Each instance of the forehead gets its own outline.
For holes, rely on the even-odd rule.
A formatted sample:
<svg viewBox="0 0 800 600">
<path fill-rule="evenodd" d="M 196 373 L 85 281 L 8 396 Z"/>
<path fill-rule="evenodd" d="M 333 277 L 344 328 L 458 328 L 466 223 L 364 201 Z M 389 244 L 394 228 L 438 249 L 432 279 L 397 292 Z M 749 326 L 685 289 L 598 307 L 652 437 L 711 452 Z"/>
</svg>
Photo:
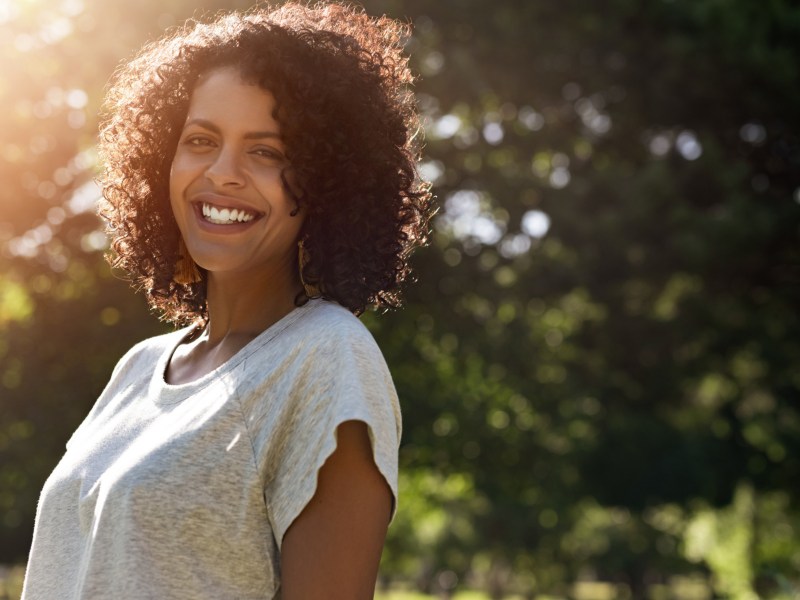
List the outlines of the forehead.
<svg viewBox="0 0 800 600">
<path fill-rule="evenodd" d="M 247 128 L 271 126 L 277 131 L 278 124 L 272 115 L 275 105 L 274 96 L 267 90 L 255 84 L 245 81 L 237 69 L 230 67 L 211 70 L 200 76 L 190 98 L 187 120 L 196 119 L 210 120 L 221 126 L 226 125 L 233 127 Z"/>
</svg>

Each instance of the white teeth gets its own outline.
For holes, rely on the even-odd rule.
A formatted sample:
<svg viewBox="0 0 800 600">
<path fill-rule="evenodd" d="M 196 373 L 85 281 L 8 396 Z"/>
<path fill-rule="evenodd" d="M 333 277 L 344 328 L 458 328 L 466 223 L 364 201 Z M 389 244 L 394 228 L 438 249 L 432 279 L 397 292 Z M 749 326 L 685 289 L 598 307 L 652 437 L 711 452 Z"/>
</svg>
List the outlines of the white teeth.
<svg viewBox="0 0 800 600">
<path fill-rule="evenodd" d="M 204 203 L 201 208 L 203 216 L 210 222 L 217 224 L 230 224 L 253 221 L 255 215 L 240 209 L 229 209 L 227 208 L 219 209 L 214 206 Z"/>
</svg>

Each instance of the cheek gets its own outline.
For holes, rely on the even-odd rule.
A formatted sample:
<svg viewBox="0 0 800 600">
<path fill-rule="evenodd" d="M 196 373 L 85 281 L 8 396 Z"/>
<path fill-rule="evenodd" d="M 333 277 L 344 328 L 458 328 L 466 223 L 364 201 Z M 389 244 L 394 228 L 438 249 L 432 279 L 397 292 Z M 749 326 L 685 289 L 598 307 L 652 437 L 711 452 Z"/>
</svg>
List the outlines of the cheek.
<svg viewBox="0 0 800 600">
<path fill-rule="evenodd" d="M 193 173 L 196 169 L 192 169 L 192 162 L 178 153 L 173 160 L 170 170 L 169 182 L 170 198 L 173 203 L 180 199 L 189 183 L 194 177 Z"/>
<path fill-rule="evenodd" d="M 173 159 L 170 169 L 170 188 L 180 183 L 187 173 L 188 161 L 178 152 Z"/>
</svg>

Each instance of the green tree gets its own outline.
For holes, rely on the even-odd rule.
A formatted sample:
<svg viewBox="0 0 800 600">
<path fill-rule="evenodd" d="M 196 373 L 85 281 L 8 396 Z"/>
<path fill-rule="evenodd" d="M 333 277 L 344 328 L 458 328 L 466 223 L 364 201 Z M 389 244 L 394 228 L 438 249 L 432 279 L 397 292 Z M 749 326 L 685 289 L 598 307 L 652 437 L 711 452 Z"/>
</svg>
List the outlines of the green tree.
<svg viewBox="0 0 800 600">
<path fill-rule="evenodd" d="M 798 10 L 788 4 L 567 1 L 562 3 L 442 2 L 424 8 L 417 49 L 429 119 L 429 155 L 442 205 L 435 250 L 420 258 L 422 284 L 413 291 L 413 308 L 384 320 L 378 334 L 396 364 L 403 397 L 413 399 L 406 413 L 406 467 L 468 474 L 485 509 L 472 515 L 475 530 L 458 564 L 507 565 L 518 574 L 532 572 L 524 591 L 561 589 L 588 567 L 601 579 L 623 582 L 640 598 L 647 582 L 698 571 L 695 559 L 682 551 L 687 518 L 662 529 L 661 517 L 677 505 L 691 514 L 696 502 L 725 507 L 742 481 L 796 504 L 798 416 L 798 234 L 800 171 L 797 112 Z M 778 585 L 775 563 L 758 558 L 774 534 L 768 527 L 751 539 L 752 584 L 768 595 Z M 612 516 L 608 532 L 588 528 L 586 507 L 597 501 Z M 798 546 L 789 544 L 777 572 L 791 573 L 798 560 Z M 439 569 L 447 568 L 458 545 L 444 537 L 449 552 L 438 552 Z M 782 515 L 797 526 L 797 511 Z"/>
<path fill-rule="evenodd" d="M 789 597 L 800 568 L 797 480 L 800 473 L 800 320 L 800 115 L 800 11 L 792 2 L 571 0 L 561 2 L 365 0 L 368 11 L 410 18 L 416 28 L 408 46 L 421 77 L 416 89 L 426 119 L 427 157 L 420 171 L 433 180 L 441 206 L 432 246 L 416 257 L 418 278 L 402 311 L 366 318 L 388 359 L 404 406 L 401 511 L 390 533 L 382 578 L 406 578 L 433 592 L 477 584 L 491 592 L 573 594 L 572 582 L 597 578 L 621 596 L 645 597 L 650 585 L 698 581 L 725 597 Z M 94 0 L 82 4 L 30 2 L 0 14 L 0 65 L 1 190 L 0 257 L 0 560 L 24 560 L 38 491 L 69 435 L 93 402 L 116 359 L 135 341 L 161 327 L 102 263 L 97 221 L 89 212 L 95 124 L 103 84 L 120 58 L 196 10 L 189 1 L 141 2 L 135 12 Z"/>
</svg>

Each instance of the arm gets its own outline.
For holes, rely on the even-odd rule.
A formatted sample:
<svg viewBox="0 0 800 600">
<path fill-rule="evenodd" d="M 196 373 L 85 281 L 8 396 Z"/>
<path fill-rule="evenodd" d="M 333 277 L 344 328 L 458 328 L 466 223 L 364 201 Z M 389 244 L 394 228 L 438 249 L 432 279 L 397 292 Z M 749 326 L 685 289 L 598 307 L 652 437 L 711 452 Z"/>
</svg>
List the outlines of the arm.
<svg viewBox="0 0 800 600">
<path fill-rule="evenodd" d="M 287 600 L 349 600 L 372 599 L 380 557 L 390 517 L 392 494 L 387 484 L 374 462 L 366 425 L 360 421 L 348 421 L 338 426 L 337 447 L 319 471 L 315 495 L 286 532 L 282 545 L 281 561 L 282 579 L 282 599 Z"/>
</svg>

